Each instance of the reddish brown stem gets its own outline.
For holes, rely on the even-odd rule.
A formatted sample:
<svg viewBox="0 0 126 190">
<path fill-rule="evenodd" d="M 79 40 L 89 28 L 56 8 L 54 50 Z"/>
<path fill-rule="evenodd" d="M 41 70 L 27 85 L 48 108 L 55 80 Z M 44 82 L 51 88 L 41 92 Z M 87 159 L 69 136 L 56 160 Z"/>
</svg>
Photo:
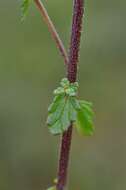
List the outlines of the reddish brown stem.
<svg viewBox="0 0 126 190">
<path fill-rule="evenodd" d="M 68 131 L 65 132 L 62 137 L 61 149 L 59 150 L 61 150 L 60 155 L 59 166 L 58 177 L 57 190 L 63 190 L 65 186 L 67 177 L 68 162 L 69 158 L 69 154 L 71 145 L 72 129 L 72 123 L 71 125 L 68 130 Z"/>
<path fill-rule="evenodd" d="M 84 0 L 74 0 L 73 20 L 72 25 L 71 39 L 70 46 L 69 57 L 69 61 L 67 75 L 68 78 L 71 83 L 75 82 L 77 77 L 77 66 L 79 54 L 80 42 L 82 25 L 82 21 L 84 10 Z M 65 186 L 66 186 L 68 169 L 69 157 L 70 149 L 71 145 L 72 133 L 72 123 L 70 127 L 69 127 L 68 131 L 65 132 L 62 137 L 61 149 L 60 156 L 58 172 L 58 177 L 57 190 L 64 190 Z"/>
<path fill-rule="evenodd" d="M 43 4 L 41 1 L 42 0 L 34 0 L 35 3 L 39 11 L 42 16 L 42 17 L 47 25 L 50 32 L 53 38 L 54 39 L 59 50 L 64 59 L 65 64 L 68 64 L 68 56 L 64 46 L 60 38 L 58 33 L 57 32 L 55 27 L 48 14 L 48 13 Z"/>
</svg>

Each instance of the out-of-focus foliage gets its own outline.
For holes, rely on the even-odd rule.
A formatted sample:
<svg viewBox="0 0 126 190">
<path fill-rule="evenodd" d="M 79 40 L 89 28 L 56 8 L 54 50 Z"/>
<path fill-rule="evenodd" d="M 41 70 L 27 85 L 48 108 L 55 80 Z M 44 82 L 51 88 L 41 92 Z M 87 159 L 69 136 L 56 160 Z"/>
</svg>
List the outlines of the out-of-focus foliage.
<svg viewBox="0 0 126 190">
<path fill-rule="evenodd" d="M 0 190 L 44 190 L 48 188 L 52 182 L 53 177 L 56 176 L 58 146 L 59 142 L 59 137 L 54 137 L 50 135 L 46 126 L 47 108 L 52 96 L 52 90 L 57 86 L 60 79 L 64 77 L 65 69 L 63 62 L 47 29 L 35 7 L 31 5 L 31 9 L 23 25 L 20 21 L 20 12 L 19 1 L 0 0 L 0 97 Z M 81 137 L 73 133 L 73 138 L 71 155 L 70 176 L 70 190 L 107 190 L 126 190 L 126 168 L 125 164 L 126 156 L 126 150 L 125 146 L 126 142 L 126 129 L 125 125 L 126 121 L 126 87 L 126 25 L 125 23 L 126 13 L 125 9 L 126 5 L 126 0 L 119 1 L 115 0 L 108 1 L 98 0 L 94 1 L 86 0 L 85 21 L 81 46 L 81 54 L 79 68 L 79 97 L 93 102 L 96 118 L 95 124 L 96 128 L 95 134 L 91 137 Z M 72 4 L 72 0 L 52 0 L 43 2 L 46 6 L 67 48 L 69 44 Z"/>
<path fill-rule="evenodd" d="M 23 19 L 25 18 L 29 8 L 31 1 L 32 0 L 22 0 L 21 6 L 21 10 L 22 18 L 21 20 L 25 20 Z"/>
<path fill-rule="evenodd" d="M 56 189 L 55 185 L 54 187 L 51 187 L 46 190 L 56 190 Z"/>
</svg>

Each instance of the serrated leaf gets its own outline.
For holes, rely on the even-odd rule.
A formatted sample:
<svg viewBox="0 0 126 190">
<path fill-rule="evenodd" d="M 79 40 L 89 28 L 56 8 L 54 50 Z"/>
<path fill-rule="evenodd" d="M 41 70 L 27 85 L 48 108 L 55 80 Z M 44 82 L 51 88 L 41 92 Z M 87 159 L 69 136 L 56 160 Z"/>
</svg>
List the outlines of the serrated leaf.
<svg viewBox="0 0 126 190">
<path fill-rule="evenodd" d="M 82 105 L 86 105 L 92 108 L 93 106 L 92 102 L 87 101 L 83 100 L 79 100 L 80 104 Z"/>
<path fill-rule="evenodd" d="M 50 108 L 49 109 L 49 113 L 47 121 L 47 123 L 49 127 L 50 132 L 55 135 L 60 134 L 67 130 L 71 123 L 71 122 L 76 121 L 77 117 L 77 113 L 71 102 L 71 97 L 61 96 L 63 97 L 55 97 L 53 102 Z"/>
<path fill-rule="evenodd" d="M 21 6 L 22 17 L 21 20 L 23 21 L 28 11 L 31 1 L 32 0 L 23 0 Z"/>
<path fill-rule="evenodd" d="M 67 80 L 69 79 L 63 78 L 65 79 L 62 79 L 60 84 L 61 86 L 57 88 L 54 92 L 55 97 L 51 105 L 49 106 L 48 111 L 48 116 L 47 123 L 52 134 L 57 135 L 55 134 L 60 134 L 67 130 L 71 123 L 71 122 L 76 123 L 76 126 L 79 132 L 80 131 L 82 134 L 87 135 L 92 135 L 94 131 L 93 121 L 94 113 L 92 109 L 92 103 L 86 101 L 80 100 L 78 100 L 76 96 L 78 87 L 78 83 L 71 83 Z"/>
<path fill-rule="evenodd" d="M 77 115 L 77 118 L 76 127 L 79 132 L 84 135 L 92 135 L 94 131 L 94 128 L 91 120 L 87 119 L 85 115 L 84 116 L 83 112 L 79 111 Z"/>
<path fill-rule="evenodd" d="M 64 131 L 66 131 L 70 125 L 71 121 L 69 115 L 69 107 L 70 109 L 69 105 L 70 106 L 69 102 L 69 98 L 67 98 L 66 101 L 62 115 L 61 119 L 62 125 L 63 132 Z"/>
<path fill-rule="evenodd" d="M 76 121 L 77 117 L 77 112 L 75 108 L 73 106 L 71 102 L 71 98 L 70 96 L 69 105 L 69 118 L 72 122 Z"/>
<path fill-rule="evenodd" d="M 49 126 L 49 128 L 50 132 L 54 135 L 62 134 L 63 132 L 61 122 L 60 120 L 57 120 L 54 124 Z"/>
<path fill-rule="evenodd" d="M 80 101 L 80 108 L 77 113 L 77 116 L 76 127 L 78 131 L 85 135 L 92 135 L 94 132 L 93 118 L 94 114 L 91 108 L 91 105 L 88 104 L 83 101 Z"/>
<path fill-rule="evenodd" d="M 54 91 L 54 95 L 62 95 L 66 92 L 64 92 L 64 88 L 63 87 L 59 87 L 55 90 Z"/>
<path fill-rule="evenodd" d="M 63 100 L 61 99 L 65 97 L 62 95 L 58 95 L 54 97 L 53 101 L 49 107 L 48 110 L 49 114 L 50 113 L 56 112 L 55 111 L 57 107 L 60 103 L 60 101 Z"/>
<path fill-rule="evenodd" d="M 69 115 L 69 100 L 65 97 L 63 97 L 60 101 L 57 107 L 56 108 L 55 112 L 54 112 L 50 114 L 49 114 L 47 122 L 48 125 L 51 133 L 55 135 L 60 134 L 67 130 L 69 126 L 71 121 L 70 122 Z"/>
<path fill-rule="evenodd" d="M 81 108 L 80 105 L 80 104 L 76 97 L 72 97 L 71 96 L 70 101 L 74 109 L 77 111 Z"/>
<path fill-rule="evenodd" d="M 92 107 L 93 106 L 92 103 L 82 100 L 78 102 L 80 103 L 80 105 L 88 114 L 91 118 L 94 117 L 94 113 Z"/>
<path fill-rule="evenodd" d="M 55 103 L 54 103 L 53 107 L 54 111 L 53 112 L 49 112 L 49 114 L 47 120 L 47 124 L 50 126 L 54 125 L 56 121 L 60 119 L 62 113 L 65 105 L 65 99 L 63 95 L 61 98 L 62 99 L 60 99 Z"/>
</svg>

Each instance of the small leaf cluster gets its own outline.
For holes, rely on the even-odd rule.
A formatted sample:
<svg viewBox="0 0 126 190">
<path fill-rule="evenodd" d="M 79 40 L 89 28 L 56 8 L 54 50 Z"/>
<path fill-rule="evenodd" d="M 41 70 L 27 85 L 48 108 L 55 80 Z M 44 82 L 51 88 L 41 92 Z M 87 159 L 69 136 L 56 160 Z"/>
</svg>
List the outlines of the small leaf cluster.
<svg viewBox="0 0 126 190">
<path fill-rule="evenodd" d="M 22 22 L 25 18 L 29 8 L 31 1 L 32 0 L 22 0 L 21 9 L 22 16 L 21 18 Z"/>
<path fill-rule="evenodd" d="M 54 186 L 47 189 L 48 190 L 56 190 L 56 186 Z"/>
<path fill-rule="evenodd" d="M 58 181 L 57 179 L 58 178 L 54 179 L 54 182 L 55 186 L 50 187 L 46 190 L 56 190 L 56 185 Z"/>
<path fill-rule="evenodd" d="M 71 124 L 72 123 L 74 123 L 74 125 L 77 129 L 78 132 L 84 135 L 92 135 L 94 131 L 94 127 L 93 122 L 94 113 L 92 109 L 92 103 L 82 100 L 78 100 L 77 98 L 78 84 L 77 82 L 73 83 L 70 83 L 67 78 L 65 78 L 61 80 L 60 85 L 55 91 L 54 89 L 54 97 L 53 101 L 49 107 L 48 110 L 48 115 L 47 124 L 51 133 L 55 135 L 60 134 L 61 134 L 67 130 Z"/>
</svg>

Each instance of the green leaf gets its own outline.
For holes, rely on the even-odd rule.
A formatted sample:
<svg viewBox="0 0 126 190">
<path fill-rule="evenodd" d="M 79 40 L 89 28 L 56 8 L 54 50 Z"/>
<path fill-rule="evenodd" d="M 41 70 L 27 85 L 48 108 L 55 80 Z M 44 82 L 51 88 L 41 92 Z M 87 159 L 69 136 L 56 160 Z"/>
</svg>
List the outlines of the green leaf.
<svg viewBox="0 0 126 190">
<path fill-rule="evenodd" d="M 93 122 L 94 113 L 92 109 L 92 103 L 82 100 L 78 100 L 76 96 L 78 88 L 78 84 L 77 82 L 73 83 L 70 83 L 67 78 L 65 78 L 61 80 L 60 85 L 54 92 L 55 97 L 54 98 L 52 104 L 49 106 L 48 111 L 48 115 L 47 122 L 50 132 L 55 135 L 60 134 L 66 131 L 70 125 L 72 121 L 74 123 L 76 123 L 76 127 L 78 131 L 85 135 L 92 135 L 94 131 L 94 127 Z"/>
<path fill-rule="evenodd" d="M 70 83 L 68 79 L 67 78 L 63 78 L 60 83 L 63 88 L 69 87 Z"/>
<path fill-rule="evenodd" d="M 91 118 L 94 117 L 94 113 L 92 108 L 93 106 L 91 102 L 87 102 L 87 101 L 82 100 L 80 101 L 79 101 L 81 108 L 87 112 L 90 118 L 91 116 Z"/>
<path fill-rule="evenodd" d="M 53 102 L 49 108 L 49 112 L 47 122 L 50 132 L 55 135 L 60 134 L 67 130 L 71 123 L 71 122 L 76 121 L 77 117 L 77 113 L 71 102 L 71 97 L 62 96 L 59 96 L 55 97 Z"/>
<path fill-rule="evenodd" d="M 55 110 L 53 112 L 49 112 L 49 114 L 47 119 L 47 123 L 50 127 L 51 126 L 55 124 L 57 120 L 59 120 L 62 114 L 65 104 L 65 99 L 63 95 L 57 102 L 53 104 L 52 108 L 54 108 L 51 110 Z"/>
<path fill-rule="evenodd" d="M 73 83 L 70 83 L 68 79 L 67 78 L 63 78 L 60 83 L 60 87 L 58 87 L 58 88 L 54 90 L 54 95 L 59 95 L 63 94 L 68 96 L 75 97 L 77 93 L 78 87 L 78 83 L 77 82 Z"/>
<path fill-rule="evenodd" d="M 47 189 L 48 190 L 56 190 L 56 186 L 54 186 Z"/>
<path fill-rule="evenodd" d="M 87 102 L 83 101 L 78 102 L 80 103 L 80 108 L 79 110 L 78 108 L 77 115 L 76 127 L 79 132 L 85 135 L 92 135 L 94 132 L 93 118 L 94 114 L 91 108 L 91 104 Z"/>
<path fill-rule="evenodd" d="M 54 98 L 53 102 L 51 104 L 48 109 L 48 112 L 51 113 L 55 112 L 55 111 L 62 99 L 63 98 L 65 97 L 62 95 L 56 95 Z"/>
<path fill-rule="evenodd" d="M 69 99 L 69 117 L 70 121 L 74 121 L 72 122 L 76 121 L 77 117 L 77 112 L 72 103 L 72 100 L 77 101 L 75 99 L 77 98 L 73 97 L 75 98 L 71 97 Z"/>
<path fill-rule="evenodd" d="M 54 95 L 61 95 L 65 93 L 64 90 L 64 88 L 60 87 L 58 87 L 58 88 L 54 90 Z"/>
<path fill-rule="evenodd" d="M 69 98 L 67 98 L 65 104 L 62 114 L 61 119 L 62 127 L 63 131 L 66 131 L 70 125 L 71 121 L 69 117 Z"/>
<path fill-rule="evenodd" d="M 49 126 L 49 128 L 50 132 L 54 135 L 62 134 L 63 133 L 62 124 L 61 126 L 61 121 L 59 120 L 57 120 L 54 124 Z"/>
<path fill-rule="evenodd" d="M 75 110 L 77 111 L 81 109 L 80 104 L 76 97 L 72 97 L 71 96 L 70 101 Z"/>
<path fill-rule="evenodd" d="M 70 122 L 69 115 L 69 102 L 68 98 L 64 97 L 62 97 L 58 102 L 57 106 L 54 105 L 53 107 L 56 107 L 56 109 L 54 112 L 50 113 L 49 113 L 47 121 L 47 123 L 49 127 L 51 133 L 55 135 L 60 134 L 67 130 L 69 126 L 71 121 Z"/>
<path fill-rule="evenodd" d="M 21 6 L 22 17 L 21 20 L 23 21 L 25 18 L 29 8 L 31 1 L 32 0 L 23 0 Z"/>
<path fill-rule="evenodd" d="M 76 92 L 74 88 L 72 87 L 70 87 L 65 90 L 65 91 L 67 95 L 72 96 L 76 96 Z"/>
<path fill-rule="evenodd" d="M 81 100 L 79 101 L 81 105 L 86 105 L 92 108 L 93 106 L 92 102 L 87 101 L 83 100 Z"/>
</svg>

